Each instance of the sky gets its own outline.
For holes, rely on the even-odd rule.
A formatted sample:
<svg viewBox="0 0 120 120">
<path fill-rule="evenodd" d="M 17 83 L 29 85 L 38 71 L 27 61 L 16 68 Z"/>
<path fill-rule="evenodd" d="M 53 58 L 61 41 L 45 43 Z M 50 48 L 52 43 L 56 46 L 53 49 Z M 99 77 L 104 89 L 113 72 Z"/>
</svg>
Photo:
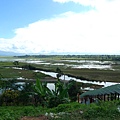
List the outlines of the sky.
<svg viewBox="0 0 120 120">
<path fill-rule="evenodd" d="M 120 0 L 0 0 L 0 51 L 14 52 L 18 53 L 31 54 L 86 54 L 120 54 L 120 49 L 119 45 L 120 37 Z"/>
</svg>

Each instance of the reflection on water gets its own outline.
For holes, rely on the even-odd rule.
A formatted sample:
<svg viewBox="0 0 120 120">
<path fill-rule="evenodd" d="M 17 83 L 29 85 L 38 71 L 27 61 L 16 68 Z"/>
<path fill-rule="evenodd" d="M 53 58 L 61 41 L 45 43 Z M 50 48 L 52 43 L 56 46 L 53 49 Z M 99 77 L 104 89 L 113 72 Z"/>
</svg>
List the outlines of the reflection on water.
<svg viewBox="0 0 120 120">
<path fill-rule="evenodd" d="M 114 62 L 108 61 L 101 61 L 95 60 L 97 61 L 93 60 L 60 60 L 63 61 L 72 62 L 76 63 L 80 63 L 89 64 L 87 63 L 94 64 L 112 64 Z"/>
<path fill-rule="evenodd" d="M 47 83 L 47 87 L 51 90 L 55 90 L 55 86 L 54 83 Z"/>
<path fill-rule="evenodd" d="M 83 68 L 94 69 L 111 69 L 113 68 L 109 65 L 96 65 L 92 64 L 90 65 L 75 65 L 71 68 L 78 68 L 79 69 Z"/>
<path fill-rule="evenodd" d="M 62 80 L 66 79 L 64 80 L 74 80 L 78 82 L 86 83 L 90 83 L 98 85 L 104 85 L 104 87 L 110 86 L 115 84 L 119 84 L 118 83 L 112 82 L 103 82 L 89 81 L 85 80 L 77 79 L 73 77 L 68 77 L 66 74 L 65 76 L 61 76 L 60 79 Z M 58 73 L 51 72 L 39 71 L 45 74 L 49 75 L 56 78 L 56 74 Z"/>
<path fill-rule="evenodd" d="M 33 60 L 29 60 L 24 62 L 31 63 L 40 64 L 44 65 L 59 66 L 57 65 L 61 66 L 74 68 L 79 69 L 85 68 L 92 69 L 108 69 L 113 70 L 111 66 L 113 64 L 115 64 L 113 62 L 109 61 L 101 61 L 87 60 L 65 60 L 53 61 L 56 63 L 45 62 L 47 61 L 42 61 L 36 60 L 38 61 Z M 65 63 L 66 62 L 68 63 Z"/>
</svg>

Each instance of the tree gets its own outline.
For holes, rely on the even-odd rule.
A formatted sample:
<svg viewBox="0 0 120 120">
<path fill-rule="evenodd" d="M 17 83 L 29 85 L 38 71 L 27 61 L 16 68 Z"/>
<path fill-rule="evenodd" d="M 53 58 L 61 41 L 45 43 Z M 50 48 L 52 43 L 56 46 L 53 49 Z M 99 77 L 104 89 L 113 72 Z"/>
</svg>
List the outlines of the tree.
<svg viewBox="0 0 120 120">
<path fill-rule="evenodd" d="M 76 101 L 77 99 L 77 94 L 80 93 L 80 89 L 79 86 L 78 86 L 76 81 L 72 80 L 71 81 L 70 79 L 69 84 L 71 83 L 71 85 L 68 90 L 69 96 L 71 100 L 72 101 Z"/>
<path fill-rule="evenodd" d="M 33 90 L 32 87 L 33 89 L 33 84 L 31 81 L 30 83 L 26 82 L 22 84 L 19 84 L 18 81 L 17 81 L 13 79 L 14 80 L 0 80 L 0 89 L 2 92 L 1 97 L 0 95 L 1 105 L 3 101 L 4 103 L 5 101 L 6 106 L 7 104 L 11 104 L 12 102 L 13 106 L 15 104 L 16 106 L 16 102 L 18 104 L 24 105 L 28 105 L 31 101 L 32 98 L 31 98 Z M 13 100 L 15 99 L 16 101 Z M 16 95 L 18 96 L 15 96 Z"/>
<path fill-rule="evenodd" d="M 23 105 L 28 105 L 32 103 L 33 91 L 33 83 L 31 82 L 25 82 L 25 84 L 23 84 L 22 83 L 21 88 L 19 96 L 19 103 Z"/>
<path fill-rule="evenodd" d="M 0 89 L 4 91 L 7 90 L 18 90 L 19 89 L 21 85 L 17 84 L 17 81 L 14 79 L 10 80 L 0 80 Z"/>
<path fill-rule="evenodd" d="M 2 75 L 0 72 L 0 80 L 1 80 L 3 76 Z"/>
<path fill-rule="evenodd" d="M 18 67 L 19 63 L 18 61 L 14 61 L 13 63 L 16 67 L 17 65 Z"/>
<path fill-rule="evenodd" d="M 60 70 L 61 69 L 57 67 L 56 69 L 57 75 L 56 74 L 58 81 L 59 79 L 63 74 L 64 73 Z"/>
</svg>

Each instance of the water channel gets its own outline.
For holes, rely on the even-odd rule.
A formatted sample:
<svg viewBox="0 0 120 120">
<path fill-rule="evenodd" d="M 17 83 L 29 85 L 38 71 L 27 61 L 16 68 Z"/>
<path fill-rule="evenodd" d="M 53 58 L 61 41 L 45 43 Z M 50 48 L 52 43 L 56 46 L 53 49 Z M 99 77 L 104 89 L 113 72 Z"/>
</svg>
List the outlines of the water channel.
<svg viewBox="0 0 120 120">
<path fill-rule="evenodd" d="M 117 84 L 119 83 L 111 82 L 103 82 L 89 81 L 85 80 L 77 79 L 73 77 L 69 77 L 66 75 L 62 76 L 59 78 L 62 80 L 70 81 L 68 80 L 74 80 L 78 82 L 87 83 L 89 83 L 99 85 L 103 85 L 105 87 Z M 53 72 L 49 72 L 38 70 L 33 71 L 36 72 L 40 72 L 50 76 L 54 78 L 56 78 L 57 74 L 58 73 Z M 47 85 L 50 89 L 54 89 L 55 88 L 54 83 L 48 83 Z M 14 67 L 14 69 L 21 69 L 23 68 L 18 68 Z M 23 79 L 25 78 L 21 78 L 21 77 L 18 79 Z M 88 88 L 90 90 L 93 90 L 89 88 Z M 86 89 L 87 89 L 87 88 L 86 88 Z"/>
<path fill-rule="evenodd" d="M 65 76 L 61 76 L 60 79 L 63 80 L 74 80 L 78 82 L 87 83 L 89 83 L 99 85 L 104 85 L 104 87 L 110 86 L 115 84 L 119 84 L 118 83 L 112 82 L 99 82 L 93 81 L 95 82 L 91 81 L 84 80 L 73 78 L 75 77 L 68 77 L 66 74 Z M 58 73 L 51 72 L 39 71 L 36 72 L 41 72 L 47 75 L 49 75 L 55 78 L 56 78 L 56 74 Z M 52 88 L 54 88 L 54 84 L 50 83 L 48 85 Z"/>
</svg>

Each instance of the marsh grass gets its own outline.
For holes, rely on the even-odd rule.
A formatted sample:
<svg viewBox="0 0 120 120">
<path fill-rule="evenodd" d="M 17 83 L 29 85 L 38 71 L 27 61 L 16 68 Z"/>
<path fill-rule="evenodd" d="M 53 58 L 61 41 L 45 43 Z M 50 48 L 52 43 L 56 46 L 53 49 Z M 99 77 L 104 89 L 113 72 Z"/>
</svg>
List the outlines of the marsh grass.
<svg viewBox="0 0 120 120">
<path fill-rule="evenodd" d="M 56 72 L 56 68 L 58 67 L 62 70 L 64 74 L 80 79 L 85 80 L 91 81 L 108 82 L 106 81 L 113 82 L 120 82 L 120 62 L 118 61 L 110 61 L 114 63 L 112 64 L 110 63 L 111 66 L 113 70 L 106 69 L 88 69 L 83 68 L 81 69 L 73 68 L 69 65 L 76 65 L 81 64 L 83 63 L 71 62 L 68 60 L 79 60 L 81 59 L 73 58 L 69 59 L 63 58 L 63 59 L 58 56 L 59 57 L 43 58 L 23 58 L 24 62 L 22 61 L 19 62 L 19 67 L 21 67 L 27 64 L 26 61 L 33 60 L 39 60 L 44 62 L 45 63 L 51 63 L 49 64 L 39 64 L 31 63 L 29 64 L 37 68 L 42 70 Z M 34 76 L 32 72 L 31 71 L 19 70 L 12 70 L 12 68 L 7 69 L 3 68 L 9 66 L 11 67 L 14 66 L 12 61 L 7 60 L 9 61 L 0 62 L 0 73 L 1 73 L 7 76 L 14 77 L 14 75 L 16 76 L 30 78 L 34 78 Z M 63 65 L 57 65 L 57 63 L 63 63 Z M 10 60 L 12 59 L 10 58 L 9 58 Z M 16 73 L 16 74 L 13 73 L 17 72 Z M 5 72 L 7 73 L 4 73 Z M 8 74 L 10 75 L 7 75 Z"/>
<path fill-rule="evenodd" d="M 107 69 L 97 69 L 81 68 L 83 69 L 72 68 L 71 65 L 76 65 L 80 64 L 78 65 L 82 64 L 81 65 L 84 63 L 70 62 L 69 60 L 67 61 L 61 61 L 61 59 L 47 59 L 46 58 L 45 63 L 51 63 L 49 64 L 31 64 L 34 66 L 38 68 L 42 68 L 43 70 L 47 70 L 55 72 L 57 67 L 58 67 L 62 70 L 64 74 L 69 75 L 76 78 L 84 80 L 92 81 L 107 82 L 107 81 L 110 82 L 120 82 L 120 64 L 119 62 L 115 63 L 114 64 L 114 60 L 113 62 L 112 60 L 113 64 L 110 63 L 110 64 L 112 68 L 111 70 Z M 62 63 L 65 65 L 53 65 L 57 63 Z"/>
<path fill-rule="evenodd" d="M 120 82 L 120 71 L 105 70 L 91 69 L 67 69 L 66 68 L 65 73 L 71 76 L 73 76 L 80 79 L 91 81 L 98 81 L 103 82 L 101 81 L 105 82 L 109 81 L 110 82 Z"/>
<path fill-rule="evenodd" d="M 4 63 L 5 64 L 4 62 L 3 66 L 0 67 L 0 73 L 2 76 L 2 78 L 8 79 L 6 78 L 12 79 L 16 79 L 22 77 L 20 78 L 27 79 L 36 79 L 38 77 L 42 79 L 46 77 L 50 77 L 49 76 L 39 72 L 35 72 L 31 70 L 19 69 L 15 69 L 11 66 L 10 65 L 9 63 L 8 66 L 10 67 L 4 67 Z"/>
</svg>

